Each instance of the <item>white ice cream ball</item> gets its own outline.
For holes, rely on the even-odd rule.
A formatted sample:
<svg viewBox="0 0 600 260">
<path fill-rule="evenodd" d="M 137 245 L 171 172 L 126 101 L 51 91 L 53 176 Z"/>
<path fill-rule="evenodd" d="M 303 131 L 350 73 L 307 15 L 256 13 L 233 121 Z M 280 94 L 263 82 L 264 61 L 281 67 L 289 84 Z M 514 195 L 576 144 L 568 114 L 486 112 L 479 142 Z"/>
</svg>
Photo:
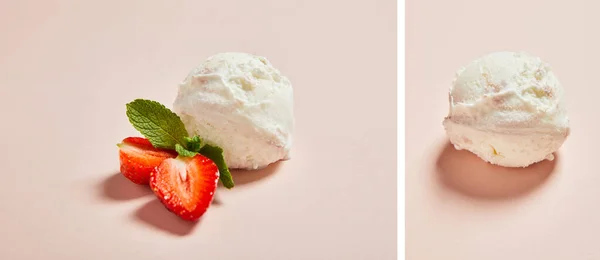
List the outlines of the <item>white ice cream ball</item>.
<svg viewBox="0 0 600 260">
<path fill-rule="evenodd" d="M 523 52 L 499 52 L 489 54 L 474 61 L 458 71 L 449 94 L 450 111 L 443 123 L 451 142 L 456 149 L 465 149 L 475 154 L 484 160 L 493 164 L 508 167 L 525 167 L 537 162 L 554 159 L 553 153 L 559 149 L 569 135 L 569 120 L 566 113 L 564 91 L 556 76 L 548 64 L 539 58 Z"/>
<path fill-rule="evenodd" d="M 173 106 L 175 111 L 182 119 L 190 135 L 198 135 L 209 143 L 220 146 L 224 151 L 224 157 L 229 168 L 258 169 L 280 160 L 287 159 L 291 148 L 294 124 L 293 107 L 293 90 L 290 81 L 271 65 L 266 58 L 245 53 L 221 53 L 210 57 L 191 72 L 179 86 L 178 94 Z"/>
</svg>

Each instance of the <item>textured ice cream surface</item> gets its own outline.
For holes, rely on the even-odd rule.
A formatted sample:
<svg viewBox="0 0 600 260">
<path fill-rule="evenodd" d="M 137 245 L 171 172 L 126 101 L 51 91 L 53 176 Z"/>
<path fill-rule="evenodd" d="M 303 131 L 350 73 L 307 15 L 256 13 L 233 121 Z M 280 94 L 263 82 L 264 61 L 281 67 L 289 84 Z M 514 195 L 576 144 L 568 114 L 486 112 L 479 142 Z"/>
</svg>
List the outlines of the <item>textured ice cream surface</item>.
<svg viewBox="0 0 600 260">
<path fill-rule="evenodd" d="M 458 150 L 464 149 L 470 151 L 486 161 L 497 165 L 509 167 L 525 167 L 537 162 L 554 159 L 553 153 L 559 149 L 569 135 L 569 120 L 566 112 L 563 88 L 549 65 L 539 58 L 523 52 L 498 52 L 489 54 L 474 61 L 458 71 L 449 93 L 449 115 L 442 121 L 451 142 Z"/>
<path fill-rule="evenodd" d="M 173 106 L 174 110 L 181 118 L 190 134 L 199 136 L 209 143 L 220 146 L 224 151 L 224 157 L 229 168 L 258 169 L 280 160 L 288 158 L 291 147 L 294 123 L 293 110 L 293 90 L 290 81 L 271 65 L 266 58 L 245 53 L 231 53 L 219 53 L 210 57 L 191 72 L 179 86 L 178 94 Z"/>
</svg>

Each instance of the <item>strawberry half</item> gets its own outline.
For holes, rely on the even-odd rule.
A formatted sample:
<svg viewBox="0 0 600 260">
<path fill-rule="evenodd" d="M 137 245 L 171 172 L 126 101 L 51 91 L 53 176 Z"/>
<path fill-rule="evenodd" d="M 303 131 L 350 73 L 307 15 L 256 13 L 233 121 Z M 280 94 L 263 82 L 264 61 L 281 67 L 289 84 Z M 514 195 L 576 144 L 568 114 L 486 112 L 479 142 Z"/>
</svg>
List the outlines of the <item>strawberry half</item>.
<svg viewBox="0 0 600 260">
<path fill-rule="evenodd" d="M 212 202 L 219 178 L 219 173 L 218 168 L 214 162 L 206 157 L 198 154 L 193 157 L 180 157 L 164 160 L 152 173 L 150 179 L 150 187 L 167 209 L 174 213 L 185 220 L 194 221 L 201 217 L 206 211 Z"/>
<path fill-rule="evenodd" d="M 151 172 L 157 167 L 166 159 L 176 157 L 177 153 L 170 151 L 160 149 L 153 147 L 149 140 L 141 137 L 129 137 L 124 139 L 121 143 L 117 145 L 119 147 L 120 171 L 128 179 L 137 184 L 148 184 Z"/>
</svg>

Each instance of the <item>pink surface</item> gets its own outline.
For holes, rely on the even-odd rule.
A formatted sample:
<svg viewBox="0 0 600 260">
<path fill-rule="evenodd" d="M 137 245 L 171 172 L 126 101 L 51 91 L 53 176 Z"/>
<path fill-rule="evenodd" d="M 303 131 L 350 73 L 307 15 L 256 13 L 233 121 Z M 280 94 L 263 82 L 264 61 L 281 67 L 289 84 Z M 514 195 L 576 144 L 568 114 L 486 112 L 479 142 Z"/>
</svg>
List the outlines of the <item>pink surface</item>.
<svg viewBox="0 0 600 260">
<path fill-rule="evenodd" d="M 1 110 L 2 177 L 0 181 L 0 259 L 302 259 L 395 259 L 396 253 L 396 7 L 394 1 L 334 1 L 259 0 L 253 1 L 56 1 L 1 1 L 0 6 L 0 62 Z M 295 88 L 296 131 L 292 159 L 260 171 L 235 173 L 236 189 L 218 191 L 217 200 L 198 224 L 185 223 L 165 210 L 147 188 L 131 184 L 118 173 L 117 143 L 126 136 L 137 134 L 125 117 L 125 103 L 137 98 L 150 98 L 171 106 L 176 94 L 176 86 L 193 67 L 210 55 L 224 51 L 241 51 L 264 55 L 291 80 Z"/>
<path fill-rule="evenodd" d="M 598 66 L 596 61 L 599 57 L 597 29 L 600 19 L 594 12 L 600 7 L 598 1 L 519 1 L 515 0 L 497 1 L 461 0 L 457 1 L 409 0 L 407 4 L 406 81 L 406 248 L 408 259 L 415 260 L 445 259 L 460 260 L 600 259 L 598 236 L 600 229 L 600 187 L 600 175 L 597 169 L 597 146 L 600 142 L 600 124 L 597 119 L 597 97 L 600 93 L 594 79 L 597 75 Z M 551 64 L 567 93 L 567 102 L 571 123 L 571 135 L 559 152 L 555 162 L 544 162 L 525 169 L 509 169 L 490 166 L 467 152 L 458 152 L 448 145 L 441 123 L 448 110 L 448 90 L 456 70 L 476 58 L 487 53 L 502 50 L 526 51 L 539 56 Z"/>
</svg>

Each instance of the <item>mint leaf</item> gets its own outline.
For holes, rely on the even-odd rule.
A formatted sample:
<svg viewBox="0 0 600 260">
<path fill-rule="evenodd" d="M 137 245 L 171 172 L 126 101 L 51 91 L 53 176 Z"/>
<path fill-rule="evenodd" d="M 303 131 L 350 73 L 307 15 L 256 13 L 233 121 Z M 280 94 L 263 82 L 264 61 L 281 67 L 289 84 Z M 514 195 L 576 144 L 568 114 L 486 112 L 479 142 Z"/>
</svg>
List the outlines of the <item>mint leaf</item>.
<svg viewBox="0 0 600 260">
<path fill-rule="evenodd" d="M 197 152 L 193 152 L 186 149 L 186 148 L 179 144 L 176 144 L 175 147 L 176 152 L 181 156 L 188 157 L 192 157 L 198 154 Z"/>
<path fill-rule="evenodd" d="M 176 144 L 184 144 L 185 142 L 184 138 L 188 136 L 188 134 L 181 119 L 174 113 L 163 105 L 155 101 L 141 99 L 137 99 L 125 105 L 127 109 L 126 113 L 130 122 L 134 127 L 137 130 L 152 143 L 154 147 L 166 149 L 175 149 Z"/>
<path fill-rule="evenodd" d="M 187 150 L 194 152 L 199 152 L 200 150 L 203 146 L 204 145 L 202 140 L 199 136 L 196 136 L 192 137 L 185 137 L 184 139 L 186 143 Z"/>
<path fill-rule="evenodd" d="M 220 179 L 224 186 L 229 189 L 233 188 L 235 185 L 231 175 L 223 157 L 223 152 L 222 148 L 216 146 L 212 146 L 207 144 L 200 150 L 200 154 L 205 156 L 212 160 L 217 166 L 219 170 L 220 174 Z"/>
</svg>

